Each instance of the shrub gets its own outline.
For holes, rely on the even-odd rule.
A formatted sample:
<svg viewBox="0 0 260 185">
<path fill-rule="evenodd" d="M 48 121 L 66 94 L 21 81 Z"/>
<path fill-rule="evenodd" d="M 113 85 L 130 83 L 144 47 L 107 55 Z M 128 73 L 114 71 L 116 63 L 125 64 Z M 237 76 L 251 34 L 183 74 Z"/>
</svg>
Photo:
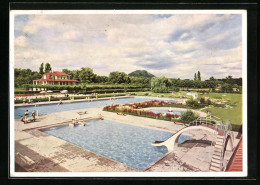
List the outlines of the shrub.
<svg viewBox="0 0 260 185">
<path fill-rule="evenodd" d="M 190 100 L 186 101 L 186 104 L 188 107 L 196 109 L 201 107 L 201 105 L 197 102 L 199 101 L 193 100 Z"/>
<path fill-rule="evenodd" d="M 85 96 L 74 96 L 74 99 L 85 99 L 87 97 Z"/>
<path fill-rule="evenodd" d="M 172 89 L 173 91 L 178 92 L 180 91 L 180 88 L 178 87 L 176 87 Z"/>
<path fill-rule="evenodd" d="M 208 105 L 212 105 L 212 103 L 210 99 L 207 99 L 207 103 Z"/>
<path fill-rule="evenodd" d="M 23 103 L 23 100 L 15 100 L 15 104 L 22 103 Z"/>
<path fill-rule="evenodd" d="M 193 111 L 189 110 L 181 114 L 180 122 L 181 120 L 181 122 L 190 123 L 192 121 L 197 119 L 198 117 Z"/>
<path fill-rule="evenodd" d="M 200 101 L 201 104 L 205 104 L 206 103 L 205 98 L 201 98 Z"/>
</svg>

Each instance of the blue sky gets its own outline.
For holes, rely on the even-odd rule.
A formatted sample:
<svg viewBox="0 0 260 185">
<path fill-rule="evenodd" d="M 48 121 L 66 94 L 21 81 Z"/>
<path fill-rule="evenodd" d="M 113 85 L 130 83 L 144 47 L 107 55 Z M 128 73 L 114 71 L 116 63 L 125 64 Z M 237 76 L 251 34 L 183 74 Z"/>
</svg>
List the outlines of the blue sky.
<svg viewBox="0 0 260 185">
<path fill-rule="evenodd" d="M 66 15 L 36 14 L 32 15 L 15 15 L 15 37 L 14 41 L 15 45 L 15 68 L 30 68 L 37 71 L 42 62 L 50 62 L 54 70 L 60 70 L 65 68 L 74 69 L 79 69 L 82 67 L 88 67 L 93 68 L 94 72 L 100 75 L 107 75 L 112 71 L 122 71 L 129 73 L 138 69 L 146 70 L 155 75 L 160 76 L 164 75 L 172 78 L 192 79 L 195 72 L 200 71 L 204 80 L 212 76 L 219 78 L 223 78 L 229 75 L 236 77 L 242 77 L 242 19 L 241 14 L 170 14 L 128 14 L 90 15 L 86 14 L 78 15 Z"/>
</svg>

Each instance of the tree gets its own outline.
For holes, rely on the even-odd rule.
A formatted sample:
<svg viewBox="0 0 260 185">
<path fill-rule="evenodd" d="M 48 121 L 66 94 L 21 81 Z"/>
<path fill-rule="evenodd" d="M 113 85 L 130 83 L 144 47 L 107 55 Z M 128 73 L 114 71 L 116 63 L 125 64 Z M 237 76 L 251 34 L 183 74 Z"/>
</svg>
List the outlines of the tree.
<svg viewBox="0 0 260 185">
<path fill-rule="evenodd" d="M 195 72 L 194 76 L 194 80 L 197 80 L 197 76 Z"/>
<path fill-rule="evenodd" d="M 109 77 L 109 82 L 114 83 L 120 84 L 121 83 L 127 83 L 125 82 L 129 79 L 127 78 L 128 76 L 126 73 L 117 71 L 112 71 L 114 72 L 110 72 Z"/>
<path fill-rule="evenodd" d="M 95 82 L 96 76 L 96 74 L 94 74 L 92 69 L 87 67 L 88 68 L 83 67 L 79 73 L 79 79 L 81 83 L 91 83 Z"/>
<path fill-rule="evenodd" d="M 172 85 L 172 81 L 164 76 L 160 77 L 153 77 L 151 80 L 151 90 L 156 93 L 162 93 L 169 92 L 169 87 L 173 86 Z"/>
<path fill-rule="evenodd" d="M 15 85 L 15 87 L 23 87 L 24 84 L 32 84 L 33 80 L 35 80 L 41 78 L 42 75 L 40 73 L 33 71 L 32 71 L 29 69 L 19 69 L 15 68 L 14 73 L 15 81 L 14 79 Z"/>
<path fill-rule="evenodd" d="M 39 68 L 39 72 L 42 76 L 44 73 L 44 63 L 41 63 L 40 67 Z"/>
<path fill-rule="evenodd" d="M 232 86 L 231 84 L 225 83 L 222 85 L 222 90 L 223 92 L 228 93 L 233 91 Z"/>
<path fill-rule="evenodd" d="M 234 84 L 234 78 L 233 80 L 232 76 L 228 75 L 230 76 L 226 77 L 225 81 L 227 81 L 225 82 L 229 84 L 232 85 Z"/>
<path fill-rule="evenodd" d="M 212 75 L 209 79 L 209 81 L 215 81 L 216 80 Z"/>
<path fill-rule="evenodd" d="M 45 66 L 45 73 L 48 73 L 52 71 L 52 69 L 50 63 L 46 63 Z"/>
<path fill-rule="evenodd" d="M 199 70 L 198 72 L 197 78 L 200 82 L 201 80 L 201 75 Z"/>
<path fill-rule="evenodd" d="M 96 76 L 96 83 L 104 83 L 108 82 L 108 77 L 106 76 Z"/>
<path fill-rule="evenodd" d="M 139 77 L 129 76 L 130 80 L 130 83 L 137 84 L 141 84 L 148 87 L 150 86 L 150 80 L 152 79 L 145 77 Z"/>
<path fill-rule="evenodd" d="M 72 76 L 73 79 L 73 72 L 71 70 L 67 69 L 62 69 L 62 73 L 63 72 L 67 74 Z"/>
<path fill-rule="evenodd" d="M 79 77 L 80 71 L 81 70 L 73 70 L 72 73 L 72 77 L 75 81 L 76 80 L 80 81 Z"/>
</svg>

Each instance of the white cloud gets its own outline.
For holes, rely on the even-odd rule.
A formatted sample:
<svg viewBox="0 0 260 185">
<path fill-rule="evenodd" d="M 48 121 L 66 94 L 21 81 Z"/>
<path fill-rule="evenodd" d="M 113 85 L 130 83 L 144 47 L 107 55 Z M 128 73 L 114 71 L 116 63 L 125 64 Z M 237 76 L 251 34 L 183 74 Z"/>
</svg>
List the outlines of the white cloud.
<svg viewBox="0 0 260 185">
<path fill-rule="evenodd" d="M 112 71 L 118 70 L 128 73 L 138 69 L 144 69 L 159 76 L 165 75 L 170 77 L 193 78 L 194 72 L 200 70 L 204 79 L 213 75 L 217 71 L 217 75 L 224 77 L 230 73 L 234 76 L 241 76 L 241 69 L 236 66 L 241 66 L 242 60 L 242 54 L 241 44 L 236 46 L 237 40 L 241 42 L 241 37 L 238 33 L 242 27 L 236 26 L 229 28 L 223 27 L 223 31 L 219 32 L 218 30 L 225 21 L 233 21 L 233 17 L 229 15 L 225 15 L 220 17 L 211 14 L 209 15 L 176 15 L 166 18 L 159 18 L 149 15 L 31 15 L 28 20 L 24 25 L 19 27 L 20 31 L 30 35 L 29 37 L 19 36 L 15 37 L 15 45 L 24 47 L 17 47 L 15 53 L 15 66 L 24 68 L 27 67 L 37 70 L 42 62 L 50 62 L 55 70 L 60 70 L 64 68 L 77 69 L 81 67 L 91 67 L 97 73 L 103 75 L 107 75 Z M 221 44 L 222 40 L 228 40 L 222 45 L 229 46 L 228 48 L 223 48 Z"/>
<path fill-rule="evenodd" d="M 77 40 L 81 38 L 82 36 L 80 32 L 72 30 L 73 31 L 69 31 L 64 33 L 63 34 L 61 38 L 63 40 Z"/>
<path fill-rule="evenodd" d="M 28 42 L 27 44 L 27 40 L 25 36 L 18 36 L 20 37 L 16 37 L 14 41 L 15 46 L 23 46 L 21 47 L 27 46 Z"/>
<path fill-rule="evenodd" d="M 180 39 L 184 39 L 188 37 L 190 35 L 187 33 L 183 33 L 180 37 Z"/>
</svg>

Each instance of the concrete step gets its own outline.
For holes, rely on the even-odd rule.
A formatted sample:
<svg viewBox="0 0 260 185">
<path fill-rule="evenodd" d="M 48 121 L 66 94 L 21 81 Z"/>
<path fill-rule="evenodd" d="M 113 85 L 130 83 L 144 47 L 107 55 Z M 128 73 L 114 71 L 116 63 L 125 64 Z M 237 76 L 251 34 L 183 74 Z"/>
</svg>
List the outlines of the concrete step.
<svg viewBox="0 0 260 185">
<path fill-rule="evenodd" d="M 221 153 L 222 150 L 219 148 L 214 148 L 214 154 L 216 152 L 217 153 Z"/>
<path fill-rule="evenodd" d="M 216 142 L 216 145 L 224 146 L 222 145 L 225 143 L 221 142 Z"/>
<path fill-rule="evenodd" d="M 213 167 L 219 168 L 219 170 L 221 165 L 218 163 L 216 163 L 212 162 L 211 165 Z"/>
<path fill-rule="evenodd" d="M 212 166 L 210 167 L 210 171 L 220 172 L 221 170 L 219 168 Z"/>
<path fill-rule="evenodd" d="M 220 135 L 217 135 L 217 139 L 224 139 L 224 136 Z"/>
<path fill-rule="evenodd" d="M 222 149 L 224 147 L 221 145 L 215 145 L 215 148 Z"/>
<path fill-rule="evenodd" d="M 221 160 L 220 154 L 219 156 L 214 154 L 213 154 L 212 158 L 216 159 Z"/>
<path fill-rule="evenodd" d="M 224 140 L 223 136 L 222 138 L 217 137 L 216 141 L 223 141 Z"/>
<path fill-rule="evenodd" d="M 220 164 L 221 163 L 219 159 L 215 159 L 213 157 L 211 161 L 215 163 Z"/>
</svg>

